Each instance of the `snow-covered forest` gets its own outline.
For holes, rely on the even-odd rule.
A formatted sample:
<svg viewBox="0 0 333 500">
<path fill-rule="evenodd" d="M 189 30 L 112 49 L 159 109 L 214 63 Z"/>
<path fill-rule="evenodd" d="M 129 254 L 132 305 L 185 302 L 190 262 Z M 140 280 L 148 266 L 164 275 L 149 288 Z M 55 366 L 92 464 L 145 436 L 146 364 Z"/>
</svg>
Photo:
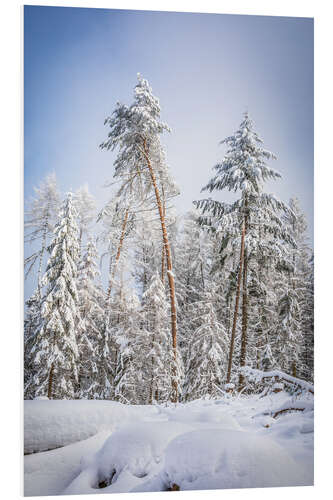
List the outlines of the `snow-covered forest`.
<svg viewBox="0 0 333 500">
<path fill-rule="evenodd" d="M 25 224 L 26 249 L 32 249 L 25 257 L 26 276 L 37 285 L 26 303 L 24 328 L 25 462 L 25 495 L 98 493 L 308 485 L 313 484 L 313 253 L 307 243 L 307 222 L 297 197 L 282 202 L 266 190 L 266 181 L 279 181 L 280 175 L 272 166 L 276 156 L 265 148 L 247 111 L 242 115 L 239 128 L 222 142 L 224 154 L 216 166 L 206 165 L 207 183 L 184 215 L 176 212 L 173 199 L 179 195 L 178 181 L 171 176 L 162 135 L 171 131 L 161 119 L 160 104 L 147 81 L 139 75 L 131 105 L 117 103 L 112 114 L 105 121 L 105 135 L 99 149 L 113 152 L 112 180 L 108 184 L 109 201 L 100 208 L 84 182 L 78 191 L 60 194 L 55 173 L 47 176 L 35 190 L 35 196 L 27 205 Z M 224 194 L 231 192 L 234 200 L 226 203 Z"/>
<path fill-rule="evenodd" d="M 216 166 L 206 165 L 207 182 L 184 216 L 176 213 L 172 201 L 179 193 L 177 182 L 171 175 L 162 136 L 171 130 L 161 119 L 159 100 L 154 96 L 148 82 L 139 75 L 132 103 L 128 105 L 117 103 L 113 112 L 105 121 L 105 137 L 101 139 L 100 149 L 116 152 L 111 181 L 108 186 L 109 200 L 104 207 L 98 207 L 86 184 L 74 193 L 60 194 L 55 174 L 48 175 L 35 190 L 35 199 L 30 200 L 25 219 L 25 239 L 35 250 L 25 258 L 26 274 L 35 276 L 36 288 L 26 303 L 24 342 L 24 399 L 43 397 L 51 399 L 97 399 L 144 405 L 172 402 L 187 402 L 201 398 L 219 398 L 226 393 L 251 393 L 251 385 L 246 368 L 262 371 L 277 371 L 304 381 L 313 382 L 313 254 L 307 243 L 307 223 L 298 198 L 283 201 L 268 193 L 264 184 L 271 179 L 279 183 L 280 174 L 272 167 L 276 156 L 265 148 L 248 113 L 241 117 L 239 128 L 227 138 L 221 138 L 224 155 Z M 229 191 L 234 193 L 234 201 L 225 203 L 223 194 Z M 107 276 L 102 280 L 101 269 L 107 269 Z"/>
</svg>

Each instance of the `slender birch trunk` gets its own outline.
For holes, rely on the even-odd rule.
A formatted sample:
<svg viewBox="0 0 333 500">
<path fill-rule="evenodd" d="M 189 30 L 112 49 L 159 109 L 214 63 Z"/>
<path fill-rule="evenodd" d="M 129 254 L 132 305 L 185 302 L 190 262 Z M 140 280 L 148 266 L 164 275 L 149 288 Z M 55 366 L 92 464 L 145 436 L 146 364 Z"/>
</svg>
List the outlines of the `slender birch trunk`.
<svg viewBox="0 0 333 500">
<path fill-rule="evenodd" d="M 244 254 L 246 227 L 244 220 L 243 224 L 241 240 L 240 260 L 239 269 L 236 296 L 234 313 L 232 330 L 231 337 L 228 363 L 227 376 L 226 382 L 229 383 L 231 376 L 232 363 L 234 347 L 236 327 L 238 314 L 240 294 L 240 290 L 242 277 Z"/>
<path fill-rule="evenodd" d="M 150 174 L 154 190 L 160 218 L 163 241 L 163 243 L 165 250 L 167 265 L 167 273 L 169 286 L 171 309 L 171 322 L 172 344 L 173 352 L 175 363 L 177 362 L 177 322 L 176 307 L 175 288 L 174 277 L 172 271 L 172 259 L 170 245 L 166 228 L 165 219 L 161 198 L 157 184 L 156 177 L 149 156 L 146 141 L 144 138 L 143 145 L 143 152 Z M 178 389 L 175 370 L 173 370 L 172 379 L 172 386 L 173 392 L 172 399 L 173 403 L 178 401 Z"/>
</svg>

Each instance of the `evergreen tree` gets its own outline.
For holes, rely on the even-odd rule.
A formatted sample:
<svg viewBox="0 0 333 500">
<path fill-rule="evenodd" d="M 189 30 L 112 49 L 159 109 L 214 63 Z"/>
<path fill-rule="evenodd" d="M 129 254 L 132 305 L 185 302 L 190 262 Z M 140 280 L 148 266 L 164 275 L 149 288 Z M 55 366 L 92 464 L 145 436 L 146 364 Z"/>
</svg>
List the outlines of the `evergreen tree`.
<svg viewBox="0 0 333 500">
<path fill-rule="evenodd" d="M 198 214 L 193 210 L 185 215 L 183 219 L 180 223 L 180 235 L 177 239 L 175 247 L 175 260 L 176 282 L 178 311 L 179 346 L 185 365 L 188 348 L 188 344 L 190 340 L 193 327 L 198 326 L 193 324 L 193 314 L 192 305 L 200 300 L 207 284 L 212 278 L 210 275 L 212 263 L 213 247 L 213 243 L 210 234 L 201 227 L 198 222 Z"/>
<path fill-rule="evenodd" d="M 221 141 L 227 145 L 227 150 L 222 162 L 215 166 L 216 174 L 203 189 L 210 191 L 227 189 L 231 191 L 241 191 L 241 197 L 233 203 L 220 202 L 208 199 L 195 202 L 196 206 L 203 209 L 203 213 L 207 212 L 214 216 L 219 218 L 220 224 L 228 224 L 232 220 L 238 219 L 240 238 L 240 252 L 237 285 L 229 354 L 227 377 L 227 382 L 230 382 L 236 332 L 237 319 L 242 285 L 242 327 L 240 361 L 240 366 L 244 366 L 246 362 L 248 336 L 248 293 L 247 288 L 249 255 L 252 243 L 251 227 L 256 225 L 258 215 L 262 212 L 269 215 L 269 219 L 266 223 L 262 222 L 262 231 L 279 231 L 277 238 L 283 233 L 283 229 L 279 211 L 288 209 L 285 205 L 274 197 L 263 192 L 263 184 L 266 180 L 279 178 L 280 174 L 267 165 L 266 161 L 275 157 L 272 153 L 262 148 L 262 141 L 254 130 L 252 121 L 245 112 L 244 119 L 235 134 Z M 240 376 L 240 388 L 244 377 Z M 271 228 L 274 221 L 274 229 Z"/>
<path fill-rule="evenodd" d="M 147 337 L 148 350 L 145 359 L 149 376 L 148 382 L 149 386 L 149 392 L 148 403 L 151 404 L 153 400 L 162 401 L 168 401 L 170 394 L 171 381 L 170 362 L 172 361 L 171 350 L 171 339 L 168 326 L 168 305 L 165 294 L 165 290 L 158 273 L 155 273 L 150 280 L 149 286 L 143 295 L 143 306 L 142 313 L 143 329 L 145 330 Z"/>
<path fill-rule="evenodd" d="M 81 327 L 78 333 L 77 340 L 80 360 L 79 365 L 79 375 L 78 398 L 93 399 L 98 398 L 101 391 L 100 382 L 103 378 L 99 372 L 103 366 L 100 362 L 104 345 L 104 304 L 105 298 L 99 281 L 100 273 L 97 267 L 96 261 L 98 257 L 96 246 L 92 239 L 89 239 L 86 251 L 81 260 L 78 272 L 78 282 L 79 304 L 81 319 Z"/>
<path fill-rule="evenodd" d="M 313 306 L 308 300 L 311 287 L 311 275 L 310 252 L 306 242 L 305 235 L 307 227 L 305 217 L 301 210 L 297 198 L 292 198 L 289 203 L 292 215 L 286 214 L 285 221 L 296 243 L 294 248 L 289 249 L 289 255 L 288 264 L 279 268 L 278 278 L 276 279 L 275 286 L 279 301 L 278 316 L 278 322 L 276 326 L 276 352 L 275 357 L 281 369 L 295 376 L 309 376 L 306 372 L 305 356 L 306 342 L 305 338 L 309 332 L 308 340 L 313 334 L 312 326 L 309 330 L 305 327 L 305 322 L 310 319 Z"/>
<path fill-rule="evenodd" d="M 78 379 L 77 365 L 78 355 L 78 348 L 76 340 L 76 330 L 80 325 L 80 317 L 78 305 L 77 278 L 78 250 L 78 234 L 72 197 L 70 192 L 64 201 L 59 221 L 55 228 L 55 236 L 49 248 L 50 256 L 45 274 L 41 284 L 47 287 L 43 302 L 41 314 L 42 318 L 40 329 L 36 333 L 29 355 L 35 367 L 35 373 L 33 379 L 33 387 L 35 396 L 43 395 L 52 398 L 65 399 L 74 397 L 74 384 Z"/>
<path fill-rule="evenodd" d="M 213 304 L 215 295 L 215 291 L 214 287 L 208 287 L 204 293 L 201 300 L 194 304 L 193 309 L 194 321 L 200 325 L 194 330 L 189 342 L 189 353 L 186 373 L 185 392 L 186 400 L 198 399 L 207 396 L 212 398 L 219 397 L 220 393 L 219 388 L 222 384 L 226 373 L 226 354 L 228 341 L 225 329 L 217 320 Z"/>
<path fill-rule="evenodd" d="M 35 337 L 37 331 L 39 330 L 41 322 L 41 299 L 37 288 L 33 294 L 26 302 L 27 309 L 26 310 L 26 314 L 24 322 L 24 395 L 25 399 L 33 399 L 34 395 L 34 385 L 33 383 L 35 368 L 31 358 L 30 353 Z"/>
<path fill-rule="evenodd" d="M 146 404 L 148 397 L 148 370 L 145 356 L 147 352 L 147 335 L 140 327 L 141 322 L 140 307 L 139 301 L 135 293 L 127 290 L 123 294 L 124 299 L 122 304 L 121 315 L 115 335 L 115 341 L 117 345 L 117 362 L 115 372 L 115 398 L 120 402 L 127 404 Z"/>
</svg>

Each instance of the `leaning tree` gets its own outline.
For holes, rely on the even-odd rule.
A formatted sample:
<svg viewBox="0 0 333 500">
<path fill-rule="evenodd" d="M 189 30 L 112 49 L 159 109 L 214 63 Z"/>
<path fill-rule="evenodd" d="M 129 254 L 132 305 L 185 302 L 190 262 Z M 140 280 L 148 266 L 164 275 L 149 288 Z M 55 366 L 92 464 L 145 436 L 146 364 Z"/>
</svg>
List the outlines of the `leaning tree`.
<svg viewBox="0 0 333 500">
<path fill-rule="evenodd" d="M 160 107 L 158 99 L 152 95 L 152 90 L 147 81 L 138 74 L 138 83 L 134 90 L 134 102 L 129 106 L 118 103 L 112 115 L 104 121 L 110 128 L 107 140 L 100 145 L 102 149 L 113 150 L 118 149 L 118 154 L 114 164 L 115 169 L 114 177 L 126 183 L 126 188 L 122 192 L 124 197 L 128 193 L 137 200 L 151 202 L 157 211 L 160 222 L 162 239 L 164 250 L 163 255 L 166 259 L 167 275 L 168 279 L 171 310 L 172 349 L 176 367 L 177 357 L 177 324 L 175 282 L 173 271 L 172 256 L 169 236 L 167 226 L 167 219 L 166 200 L 175 193 L 175 188 L 172 182 L 165 159 L 165 155 L 160 140 L 160 135 L 165 131 L 170 131 L 169 127 L 160 120 Z M 172 379 L 172 401 L 178 401 L 178 394 L 177 376 L 175 372 Z"/>
</svg>

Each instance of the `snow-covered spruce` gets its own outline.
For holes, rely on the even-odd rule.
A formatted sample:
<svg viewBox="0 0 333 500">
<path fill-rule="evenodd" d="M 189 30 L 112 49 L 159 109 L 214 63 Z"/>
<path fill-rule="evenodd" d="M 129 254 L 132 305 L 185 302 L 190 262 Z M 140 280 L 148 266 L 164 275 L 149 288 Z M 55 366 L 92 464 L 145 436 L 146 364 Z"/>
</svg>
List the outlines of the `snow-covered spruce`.
<svg viewBox="0 0 333 500">
<path fill-rule="evenodd" d="M 80 329 L 77 329 L 77 341 L 79 353 L 79 380 L 76 391 L 77 398 L 92 399 L 98 399 L 104 390 L 105 376 L 103 372 L 102 353 L 104 346 L 105 317 L 104 310 L 105 297 L 100 282 L 100 273 L 96 261 L 98 257 L 96 246 L 93 240 L 89 238 L 86 250 L 81 260 L 78 271 L 78 282 L 79 306 L 81 318 Z"/>
<path fill-rule="evenodd" d="M 164 286 L 161 281 L 160 276 L 156 273 L 151 279 L 148 287 L 143 296 L 142 323 L 142 327 L 147 338 L 147 351 L 145 357 L 145 361 L 147 365 L 148 377 L 147 383 L 149 387 L 148 403 L 151 404 L 154 400 L 162 402 L 170 400 L 171 377 L 172 375 L 170 368 L 172 360 L 172 352 L 171 337 L 169 332 L 168 315 L 168 304 L 166 298 Z"/>
<path fill-rule="evenodd" d="M 228 238 L 228 229 L 231 225 L 230 237 L 235 235 L 235 224 L 239 227 L 238 232 L 240 239 L 239 262 L 237 272 L 237 283 L 229 352 L 227 376 L 227 382 L 230 382 L 234 351 L 237 321 L 239 310 L 240 297 L 242 294 L 242 327 L 239 364 L 244 367 L 247 362 L 249 344 L 248 333 L 249 306 L 248 295 L 248 283 L 251 271 L 251 260 L 257 261 L 260 236 L 267 234 L 274 234 L 273 244 L 277 243 L 277 249 L 281 239 L 292 241 L 283 226 L 281 219 L 281 212 L 289 212 L 288 207 L 273 196 L 263 192 L 263 185 L 265 181 L 279 178 L 280 174 L 267 165 L 267 160 L 274 159 L 276 155 L 262 148 L 262 141 L 254 129 L 253 123 L 246 112 L 238 130 L 231 136 L 221 142 L 227 145 L 227 151 L 222 161 L 215 166 L 216 174 L 203 189 L 211 191 L 227 189 L 235 192 L 240 191 L 241 197 L 232 203 L 227 203 L 208 199 L 195 202 L 196 206 L 213 218 L 203 217 L 202 223 L 206 225 L 213 224 L 224 229 L 224 239 Z M 242 374 L 239 381 L 240 389 L 243 384 Z"/>
<path fill-rule="evenodd" d="M 75 218 L 75 210 L 73 206 L 72 194 L 68 193 L 61 209 L 59 221 L 54 230 L 54 238 L 49 248 L 50 256 L 45 274 L 42 280 L 42 284 L 47 287 L 42 306 L 41 317 L 41 325 L 34 338 L 29 354 L 35 367 L 35 371 L 30 389 L 34 391 L 35 396 L 46 395 L 50 398 L 57 398 L 61 399 L 74 398 L 74 387 L 78 380 L 78 372 L 77 368 L 78 354 L 76 331 L 80 324 L 80 317 L 77 287 L 78 243 L 78 233 Z"/>
<path fill-rule="evenodd" d="M 197 324 L 188 340 L 188 353 L 185 383 L 185 398 L 187 401 L 205 397 L 216 398 L 222 393 L 220 388 L 225 379 L 226 369 L 226 356 L 228 341 L 225 329 L 218 321 L 214 308 L 215 288 L 210 285 L 202 294 L 202 299 L 192 305 L 192 324 Z"/>
<path fill-rule="evenodd" d="M 129 404 L 146 404 L 148 400 L 148 394 L 149 388 L 148 384 L 149 368 L 146 359 L 147 349 L 148 349 L 146 332 L 141 329 L 141 324 L 142 320 L 140 312 L 140 303 L 135 292 L 124 288 L 121 295 L 112 304 L 113 309 L 118 316 L 118 320 L 115 327 L 109 332 L 114 339 L 115 362 L 114 377 L 114 391 L 115 399 L 122 403 Z"/>
</svg>

